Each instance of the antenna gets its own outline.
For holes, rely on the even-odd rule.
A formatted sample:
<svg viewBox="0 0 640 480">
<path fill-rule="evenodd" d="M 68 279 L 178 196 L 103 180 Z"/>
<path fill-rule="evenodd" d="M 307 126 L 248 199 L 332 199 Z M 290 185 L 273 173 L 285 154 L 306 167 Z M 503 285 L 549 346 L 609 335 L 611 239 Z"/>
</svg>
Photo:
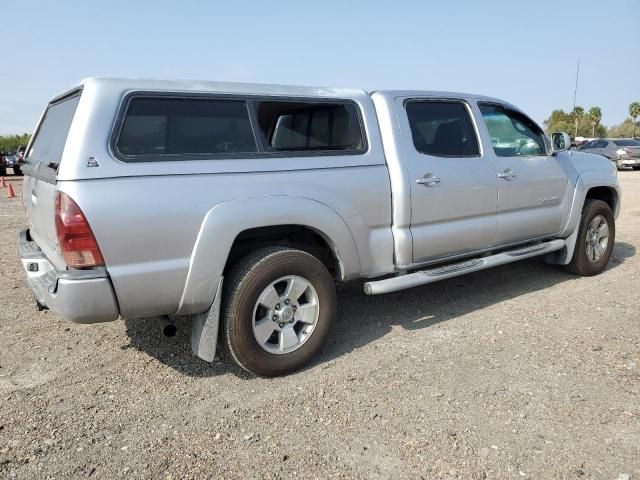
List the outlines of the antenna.
<svg viewBox="0 0 640 480">
<path fill-rule="evenodd" d="M 573 107 L 575 110 L 576 105 L 576 101 L 578 85 L 579 74 L 580 66 L 580 58 L 578 58 L 577 65 L 576 77 L 574 93 Z"/>
</svg>

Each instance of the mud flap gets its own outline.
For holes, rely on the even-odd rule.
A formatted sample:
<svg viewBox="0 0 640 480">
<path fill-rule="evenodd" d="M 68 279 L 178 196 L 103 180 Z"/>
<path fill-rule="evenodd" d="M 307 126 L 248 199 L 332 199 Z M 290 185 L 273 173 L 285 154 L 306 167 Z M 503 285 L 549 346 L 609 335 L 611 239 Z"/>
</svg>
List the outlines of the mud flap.
<svg viewBox="0 0 640 480">
<path fill-rule="evenodd" d="M 564 248 L 556 252 L 552 252 L 544 257 L 546 263 L 550 264 L 561 265 L 566 265 L 571 262 L 576 245 L 579 228 L 579 224 L 574 231 L 570 236 L 565 239 L 566 245 Z"/>
<path fill-rule="evenodd" d="M 192 325 L 191 345 L 193 353 L 200 358 L 208 362 L 213 362 L 215 358 L 219 325 L 219 320 L 223 279 L 221 277 L 212 306 L 205 312 L 193 316 Z"/>
</svg>

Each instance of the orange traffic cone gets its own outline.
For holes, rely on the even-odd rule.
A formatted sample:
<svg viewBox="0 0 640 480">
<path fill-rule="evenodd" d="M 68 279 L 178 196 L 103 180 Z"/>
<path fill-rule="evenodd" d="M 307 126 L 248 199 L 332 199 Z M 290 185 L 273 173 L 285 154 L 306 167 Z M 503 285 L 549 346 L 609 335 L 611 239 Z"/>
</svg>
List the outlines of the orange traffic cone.
<svg viewBox="0 0 640 480">
<path fill-rule="evenodd" d="M 6 186 L 5 179 L 3 175 L 1 178 L 0 176 L 0 187 L 5 188 Z"/>
<path fill-rule="evenodd" d="M 7 198 L 14 198 L 15 196 L 15 194 L 11 183 L 8 184 L 7 194 Z"/>
</svg>

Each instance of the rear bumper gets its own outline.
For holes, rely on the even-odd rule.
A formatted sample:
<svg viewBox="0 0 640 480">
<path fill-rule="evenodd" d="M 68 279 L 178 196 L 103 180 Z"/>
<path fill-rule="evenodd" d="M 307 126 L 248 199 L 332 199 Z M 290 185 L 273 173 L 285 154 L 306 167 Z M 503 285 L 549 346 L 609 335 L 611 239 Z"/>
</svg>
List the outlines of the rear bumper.
<svg viewBox="0 0 640 480">
<path fill-rule="evenodd" d="M 119 317 L 119 309 L 110 279 L 105 268 L 86 270 L 56 270 L 39 248 L 34 241 L 30 240 L 28 228 L 18 233 L 18 252 L 27 274 L 27 282 L 40 306 L 50 309 L 71 321 L 77 323 L 93 323 L 113 321 Z"/>
<path fill-rule="evenodd" d="M 621 158 L 615 161 L 619 167 L 625 167 L 640 166 L 640 157 L 631 157 L 629 158 Z"/>
</svg>

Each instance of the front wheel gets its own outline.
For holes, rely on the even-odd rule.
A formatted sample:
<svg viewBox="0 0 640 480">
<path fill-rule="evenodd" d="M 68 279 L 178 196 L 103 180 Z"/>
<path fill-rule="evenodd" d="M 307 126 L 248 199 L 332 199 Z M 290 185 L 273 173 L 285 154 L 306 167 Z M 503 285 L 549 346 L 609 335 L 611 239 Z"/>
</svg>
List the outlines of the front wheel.
<svg viewBox="0 0 640 480">
<path fill-rule="evenodd" d="M 611 256 L 615 239 L 615 221 L 613 213 L 608 204 L 600 200 L 588 199 L 584 205 L 576 244 L 571 262 L 566 266 L 570 272 L 585 276 L 595 275 L 604 270 Z"/>
<path fill-rule="evenodd" d="M 263 376 L 275 376 L 289 373 L 300 368 L 309 361 L 322 345 L 327 335 L 336 312 L 337 301 L 334 282 L 326 268 L 317 258 L 303 251 L 286 247 L 268 247 L 253 252 L 236 264 L 226 277 L 224 299 L 223 340 L 225 349 L 239 366 L 252 373 Z"/>
</svg>

